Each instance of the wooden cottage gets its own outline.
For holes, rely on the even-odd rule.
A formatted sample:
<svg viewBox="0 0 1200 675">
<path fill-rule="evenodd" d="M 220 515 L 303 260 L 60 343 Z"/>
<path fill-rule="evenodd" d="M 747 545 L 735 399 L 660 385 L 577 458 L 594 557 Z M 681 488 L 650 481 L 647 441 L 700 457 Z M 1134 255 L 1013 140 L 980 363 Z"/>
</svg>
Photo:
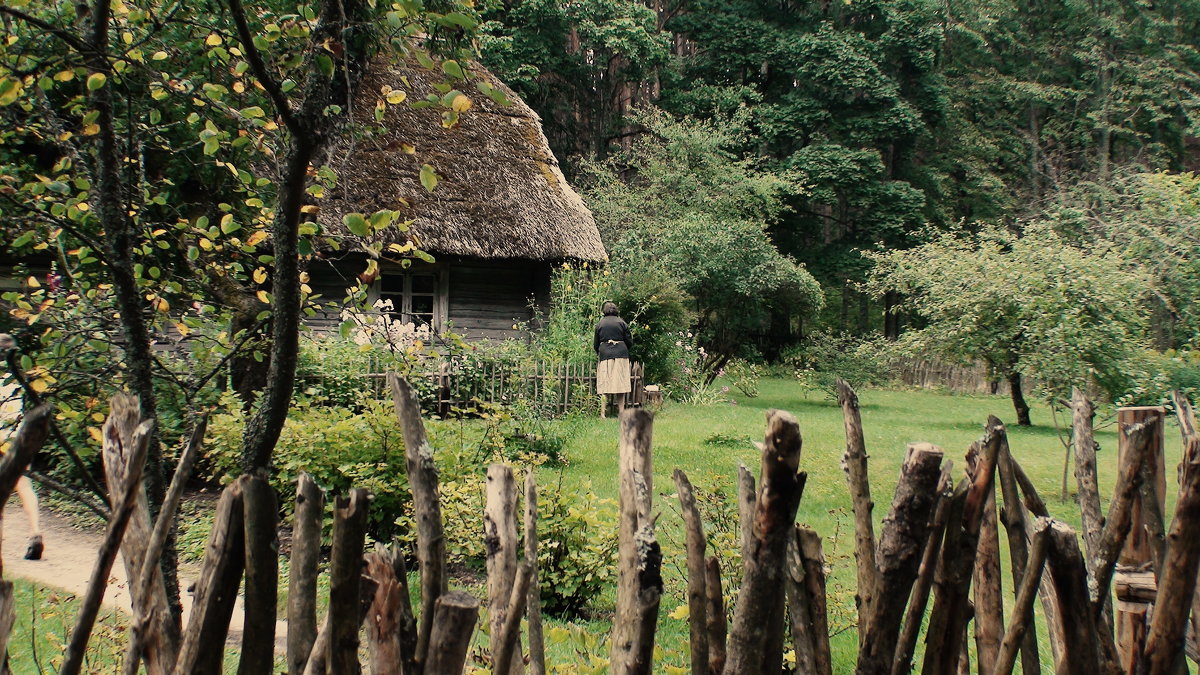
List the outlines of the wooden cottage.
<svg viewBox="0 0 1200 675">
<path fill-rule="evenodd" d="M 447 129 L 444 106 L 413 107 L 411 103 L 447 94 L 445 74 L 408 62 L 375 68 L 362 83 L 354 116 L 363 128 L 376 127 L 377 107 L 384 104 L 383 133 L 364 133 L 345 138 L 337 147 L 332 161 L 339 178 L 337 188 L 322 201 L 319 218 L 324 231 L 342 237 L 343 249 L 310 269 L 313 289 L 328 297 L 344 297 L 345 288 L 376 258 L 380 273 L 372 282 L 372 298 L 391 302 L 390 315 L 395 319 L 440 331 L 449 328 L 472 339 L 514 336 L 514 325 L 534 319 L 533 304 L 545 306 L 552 267 L 565 261 L 603 262 L 607 259 L 595 221 L 577 193 L 568 185 L 542 131 L 539 116 L 490 73 L 474 62 L 465 68 L 469 78 L 454 85 L 471 100 L 471 106 Z M 386 209 L 399 211 L 409 228 L 391 227 L 372 237 L 356 237 L 342 223 L 347 213 L 371 213 Z M 404 268 L 388 245 L 411 243 L 436 257 L 433 263 L 414 261 Z M 438 180 L 432 193 L 422 185 L 420 173 L 425 163 L 432 167 Z M 404 92 L 408 100 L 398 105 L 384 105 L 388 92 Z M 481 93 L 490 87 L 507 98 L 507 105 Z M 312 322 L 317 326 L 329 326 L 341 318 L 327 315 Z"/>
</svg>

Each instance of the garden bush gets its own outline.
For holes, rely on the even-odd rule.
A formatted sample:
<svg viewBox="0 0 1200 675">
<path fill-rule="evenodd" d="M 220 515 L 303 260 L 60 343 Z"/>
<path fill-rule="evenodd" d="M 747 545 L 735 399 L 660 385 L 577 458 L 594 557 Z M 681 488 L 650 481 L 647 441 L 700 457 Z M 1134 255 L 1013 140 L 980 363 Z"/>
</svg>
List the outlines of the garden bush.
<svg viewBox="0 0 1200 675">
<path fill-rule="evenodd" d="M 807 384 L 823 391 L 832 398 L 836 398 L 836 379 L 843 379 L 856 389 L 868 386 L 886 384 L 888 377 L 887 361 L 890 349 L 885 339 L 878 335 L 854 336 L 847 333 L 837 333 L 818 331 L 810 335 L 804 342 L 784 350 L 780 360 L 795 370 L 796 376 Z"/>
</svg>

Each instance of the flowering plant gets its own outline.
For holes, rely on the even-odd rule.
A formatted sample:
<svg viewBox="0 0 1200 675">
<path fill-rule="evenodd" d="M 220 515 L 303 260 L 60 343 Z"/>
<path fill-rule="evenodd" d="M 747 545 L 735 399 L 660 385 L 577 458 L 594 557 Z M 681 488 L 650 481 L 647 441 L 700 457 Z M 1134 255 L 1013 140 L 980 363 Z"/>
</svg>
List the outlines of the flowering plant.
<svg viewBox="0 0 1200 675">
<path fill-rule="evenodd" d="M 681 402 L 694 405 L 710 405 L 724 401 L 729 391 L 729 386 L 717 387 L 711 384 L 713 379 L 724 374 L 723 370 L 713 371 L 713 361 L 703 346 L 698 345 L 696 337 L 692 332 L 681 331 L 676 334 L 675 348 L 676 352 L 676 362 L 679 367 L 677 376 L 670 388 L 672 397 Z"/>
</svg>

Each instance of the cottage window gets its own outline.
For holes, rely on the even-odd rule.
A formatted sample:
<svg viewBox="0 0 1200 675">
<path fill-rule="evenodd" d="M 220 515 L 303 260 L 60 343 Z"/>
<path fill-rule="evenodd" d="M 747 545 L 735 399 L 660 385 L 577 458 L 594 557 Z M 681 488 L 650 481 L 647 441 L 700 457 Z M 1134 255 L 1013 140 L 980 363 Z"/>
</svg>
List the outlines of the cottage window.
<svg viewBox="0 0 1200 675">
<path fill-rule="evenodd" d="M 427 326 L 436 331 L 441 330 L 444 322 L 446 301 L 444 270 L 384 271 L 380 278 L 378 289 L 379 300 L 383 301 L 386 308 L 390 302 L 390 308 L 385 310 L 393 319 L 418 326 Z"/>
</svg>

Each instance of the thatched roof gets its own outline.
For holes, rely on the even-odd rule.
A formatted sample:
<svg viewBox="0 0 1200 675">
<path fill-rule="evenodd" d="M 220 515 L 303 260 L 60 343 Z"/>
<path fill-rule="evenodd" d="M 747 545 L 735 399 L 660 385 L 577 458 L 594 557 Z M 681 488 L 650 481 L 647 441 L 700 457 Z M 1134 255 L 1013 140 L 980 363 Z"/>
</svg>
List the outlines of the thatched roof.
<svg viewBox="0 0 1200 675">
<path fill-rule="evenodd" d="M 568 185 L 542 131 L 539 116 L 498 79 L 476 63 L 467 64 L 468 81 L 456 85 L 473 102 L 454 129 L 443 128 L 442 105 L 415 110 L 410 104 L 423 100 L 448 78 L 439 71 L 426 70 L 413 61 L 396 64 L 379 63 L 363 80 L 353 118 L 365 127 L 375 126 L 375 107 L 388 87 L 407 93 L 406 102 L 388 106 L 384 118 L 385 134 L 343 138 L 334 151 L 333 162 L 338 174 L 338 186 L 321 204 L 320 220 L 328 232 L 348 234 L 341 220 L 347 212 L 371 213 L 384 209 L 400 210 L 404 220 L 414 220 L 409 234 L 392 228 L 381 234 L 382 243 L 403 242 L 411 235 L 422 249 L 437 254 L 486 258 L 601 261 L 607 259 L 595 221 L 577 193 Z M 439 180 L 432 194 L 422 186 L 419 176 L 423 163 L 432 165 Z M 479 81 L 503 92 L 511 104 L 503 106 L 480 92 Z"/>
</svg>

